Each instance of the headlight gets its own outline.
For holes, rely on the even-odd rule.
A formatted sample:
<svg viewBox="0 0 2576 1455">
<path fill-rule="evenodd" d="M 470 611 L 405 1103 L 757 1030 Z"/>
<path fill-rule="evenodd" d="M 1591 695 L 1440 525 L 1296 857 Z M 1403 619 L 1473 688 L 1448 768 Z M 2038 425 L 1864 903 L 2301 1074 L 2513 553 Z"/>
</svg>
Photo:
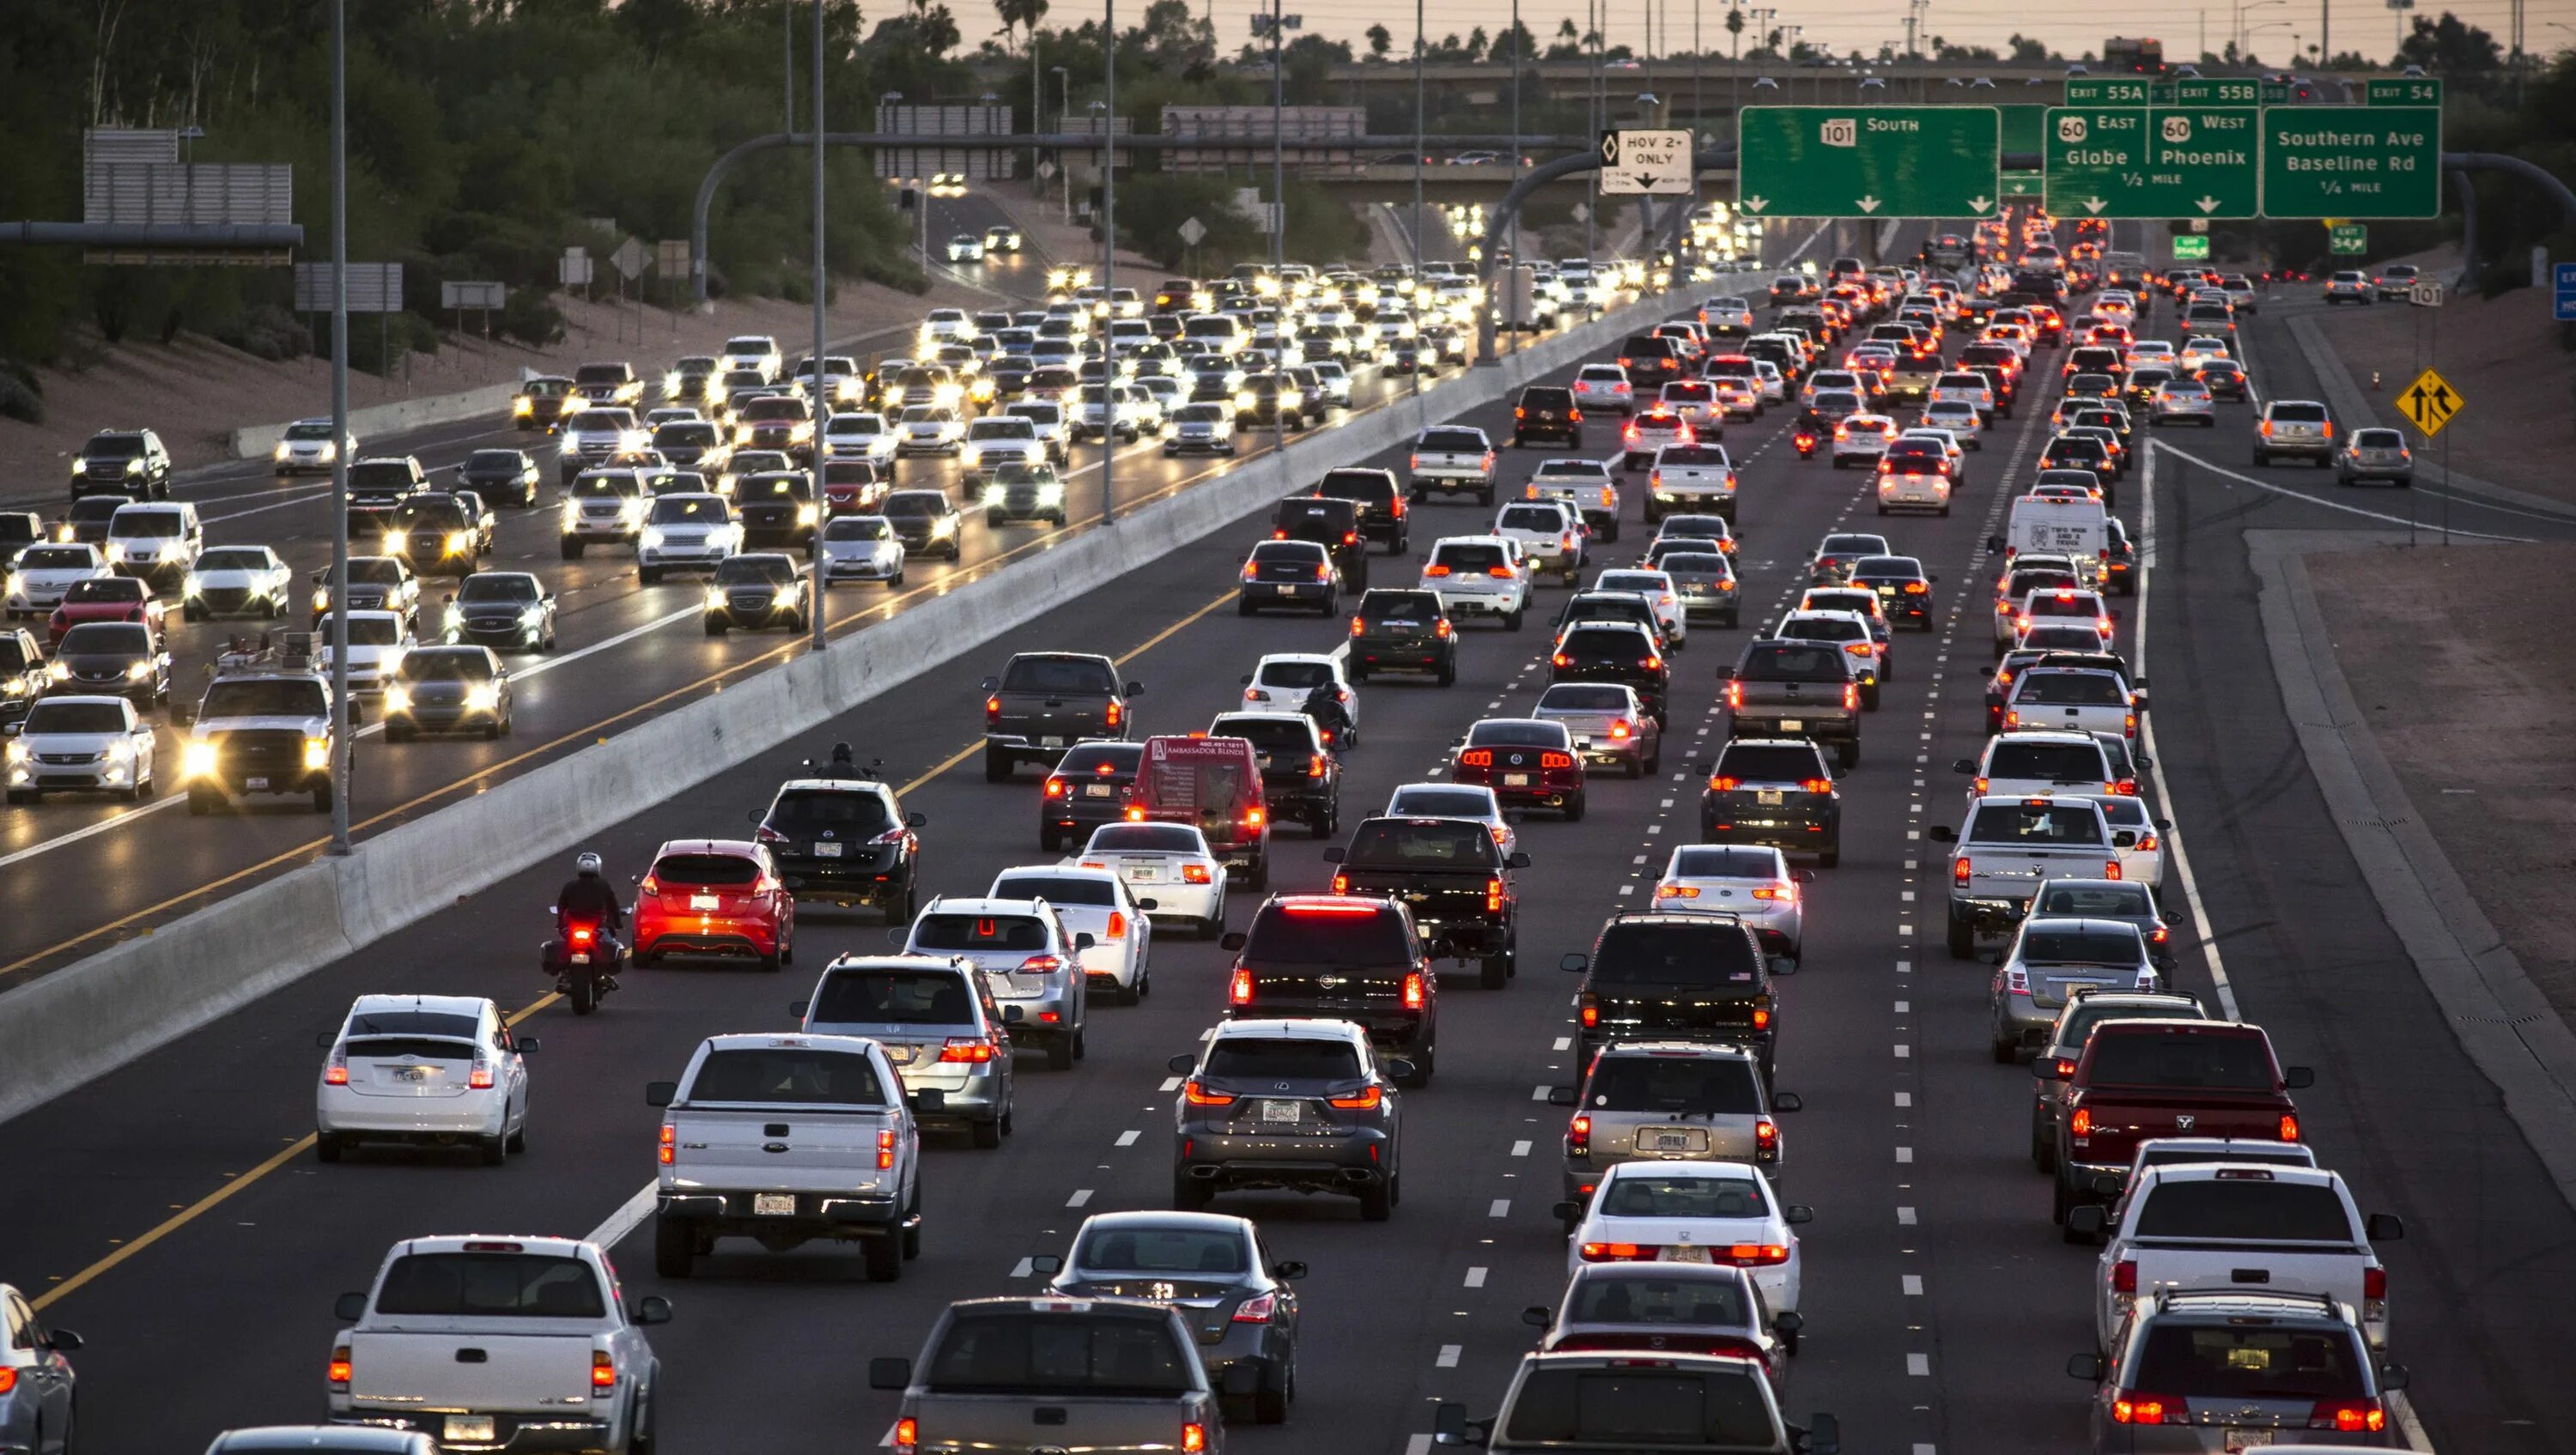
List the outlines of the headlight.
<svg viewBox="0 0 2576 1455">
<path fill-rule="evenodd" d="M 1257 402 L 1255 395 L 1249 391 L 1239 391 L 1235 396 L 1234 405 L 1239 410 L 1248 410 L 1255 407 Z"/>
<path fill-rule="evenodd" d="M 704 601 L 705 606 L 709 609 L 721 609 L 726 603 L 725 595 L 719 587 L 710 584 L 706 591 Z"/>
<path fill-rule="evenodd" d="M 75 475 L 81 475 L 87 473 L 88 463 L 85 458 L 76 457 L 71 463 L 71 472 Z"/>
<path fill-rule="evenodd" d="M 143 473 L 146 464 L 140 457 L 126 461 L 125 472 L 130 475 Z"/>
<path fill-rule="evenodd" d="M 474 544 L 474 534 L 468 531 L 456 531 L 448 534 L 445 539 L 445 549 L 448 554 L 464 554 L 471 550 Z"/>
<path fill-rule="evenodd" d="M 201 776 L 212 772 L 216 765 L 216 749 L 213 743 L 205 741 L 190 741 L 185 744 L 182 751 L 182 774 L 188 776 Z"/>
<path fill-rule="evenodd" d="M 666 396 L 675 394 L 681 386 L 682 380 L 680 373 L 674 372 L 665 375 L 662 384 L 663 391 Z"/>
<path fill-rule="evenodd" d="M 533 401 L 527 398 L 521 397 L 513 399 L 513 414 L 518 415 L 527 415 L 532 413 Z"/>
<path fill-rule="evenodd" d="M 640 451 L 649 445 L 649 436 L 641 431 L 622 431 L 619 435 L 619 448 L 625 452 Z"/>
<path fill-rule="evenodd" d="M 24 582 L 21 573 L 12 572 L 5 579 L 5 593 L 14 596 L 22 594 L 24 590 Z M 189 589 L 193 591 L 196 587 L 192 576 Z"/>
<path fill-rule="evenodd" d="M 648 526 L 642 531 L 639 542 L 641 548 L 648 550 L 659 548 L 665 542 L 665 534 L 660 528 Z"/>
<path fill-rule="evenodd" d="M 383 539 L 383 552 L 390 555 L 399 555 L 404 553 L 408 544 L 407 532 L 397 530 L 385 532 Z"/>
<path fill-rule="evenodd" d="M 798 506 L 797 521 L 800 526 L 810 526 L 816 524 L 819 519 L 819 507 L 811 502 Z"/>
<path fill-rule="evenodd" d="M 580 507 L 576 501 L 568 498 L 562 504 L 560 515 L 563 528 L 570 529 L 578 523 L 581 517 Z"/>
<path fill-rule="evenodd" d="M 307 737 L 304 742 L 303 763 L 308 770 L 316 770 L 329 767 L 329 744 L 327 738 Z"/>
<path fill-rule="evenodd" d="M 70 674 L 68 665 L 59 661 L 47 663 L 46 670 L 47 676 L 52 680 L 57 682 L 68 681 Z"/>
<path fill-rule="evenodd" d="M 1061 482 L 1052 482 L 1039 487 L 1037 494 L 1041 502 L 1048 503 L 1060 502 L 1064 495 L 1064 487 Z"/>
<path fill-rule="evenodd" d="M 290 453 L 289 446 L 282 440 L 273 449 L 273 458 L 281 461 L 287 459 Z"/>
<path fill-rule="evenodd" d="M 330 595 L 327 588 L 319 588 L 314 591 L 312 598 L 312 610 L 318 614 L 329 609 L 330 602 Z"/>
<path fill-rule="evenodd" d="M 31 750 L 23 741 L 11 740 L 5 745 L 5 760 L 13 763 L 24 763 L 31 755 Z"/>
<path fill-rule="evenodd" d="M 952 517 L 940 517 L 933 522 L 931 533 L 934 537 L 952 535 L 956 531 L 957 521 Z"/>
<path fill-rule="evenodd" d="M 388 713 L 403 713 L 410 711 L 411 701 L 407 689 L 398 685 L 389 685 L 386 689 L 383 701 L 383 710 Z"/>
<path fill-rule="evenodd" d="M 497 710 L 499 695 L 497 684 L 486 683 L 470 687 L 466 694 L 465 703 L 468 709 L 488 712 Z"/>
</svg>

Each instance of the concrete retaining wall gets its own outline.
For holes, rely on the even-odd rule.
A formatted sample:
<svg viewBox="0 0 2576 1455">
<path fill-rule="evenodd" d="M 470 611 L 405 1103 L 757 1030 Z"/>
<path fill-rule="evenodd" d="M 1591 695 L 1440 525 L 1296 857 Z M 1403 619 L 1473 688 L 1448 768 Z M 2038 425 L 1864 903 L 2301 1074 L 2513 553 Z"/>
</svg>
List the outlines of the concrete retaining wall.
<svg viewBox="0 0 2576 1455">
<path fill-rule="evenodd" d="M 1562 371 L 1638 326 L 1686 305 L 1670 296 L 1646 300 L 1326 430 L 1164 499 L 865 630 L 649 720 L 606 745 L 583 750 L 360 843 L 354 855 L 301 866 L 0 997 L 0 1120 L 26 1111 L 550 855 L 559 853 L 736 763 L 812 729 L 979 645 L 1305 487 L 1325 469 L 1362 460 L 1436 422 Z"/>
<path fill-rule="evenodd" d="M 349 431 L 363 442 L 416 429 L 467 420 L 485 419 L 497 424 L 507 417 L 516 383 L 508 383 L 455 393 L 351 410 L 349 417 Z M 229 434 L 230 449 L 236 458 L 263 458 L 269 456 L 282 437 L 287 423 L 245 427 Z"/>
</svg>

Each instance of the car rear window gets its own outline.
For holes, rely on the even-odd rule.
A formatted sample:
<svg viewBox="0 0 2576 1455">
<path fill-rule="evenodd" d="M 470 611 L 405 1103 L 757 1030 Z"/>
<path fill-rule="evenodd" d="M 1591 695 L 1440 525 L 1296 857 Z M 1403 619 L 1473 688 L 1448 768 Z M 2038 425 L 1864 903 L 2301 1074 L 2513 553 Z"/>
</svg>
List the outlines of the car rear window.
<svg viewBox="0 0 2576 1455">
<path fill-rule="evenodd" d="M 693 1103 L 731 1102 L 763 1104 L 880 1105 L 887 1101 L 873 1066 L 865 1054 L 806 1046 L 769 1046 L 714 1050 L 707 1055 L 689 1086 L 686 1099 Z"/>
<path fill-rule="evenodd" d="M 650 876 L 661 883 L 683 885 L 731 886 L 752 884 L 762 876 L 758 860 L 742 855 L 702 853 L 681 853 L 663 856 L 655 862 Z"/>
<path fill-rule="evenodd" d="M 1812 748 L 1799 745 L 1764 745 L 1730 744 L 1723 750 L 1716 771 L 1717 776 L 1736 778 L 1748 784 L 1794 784 L 1828 776 L 1818 753 Z"/>
<path fill-rule="evenodd" d="M 858 970 L 829 972 L 818 992 L 807 1019 L 814 1024 L 906 1024 L 963 1025 L 974 1022 L 973 998 L 964 975 L 953 971 L 909 970 Z"/>
<path fill-rule="evenodd" d="M 1533 1369 L 1514 1392 L 1502 1422 L 1502 1438 L 1534 1446 L 1560 1444 L 1584 1448 L 1669 1450 L 1694 1448 L 1760 1450 L 1777 1448 L 1780 1436 L 1770 1409 L 1750 1372 L 1639 1367 L 1542 1367 Z"/>
<path fill-rule="evenodd" d="M 1567 683 L 1550 686 L 1537 703 L 1539 710 L 1598 711 L 1625 711 L 1630 704 L 1627 690 L 1618 686 Z"/>
<path fill-rule="evenodd" d="M 1676 1324 L 1695 1326 L 1750 1326 L 1751 1320 L 1743 1285 L 1734 1278 L 1616 1270 L 1594 1270 L 1578 1280 L 1565 1323 Z"/>
<path fill-rule="evenodd" d="M 1048 931 L 1044 922 L 1030 915 L 984 915 L 934 912 L 923 915 L 913 928 L 912 947 L 917 950 L 1037 952 L 1048 947 Z"/>
<path fill-rule="evenodd" d="M 1759 1176 L 1644 1175 L 1617 1176 L 1601 1196 L 1600 1212 L 1613 1217 L 1732 1219 L 1766 1217 L 1770 1204 Z"/>
<path fill-rule="evenodd" d="M 1583 1105 L 1596 1110 L 1633 1111 L 1696 1115 L 1754 1115 L 1764 1110 L 1751 1061 L 1732 1057 L 1640 1053 L 1599 1058 L 1584 1091 Z"/>
<path fill-rule="evenodd" d="M 2034 671 L 2025 676 L 2015 699 L 2016 703 L 2059 705 L 2124 706 L 2127 700 L 2116 678 L 2104 674 Z M 2035 615 L 2044 603 L 2035 603 L 2033 610 Z"/>
<path fill-rule="evenodd" d="M 1844 653 L 1833 647 L 1792 643 L 1756 644 L 1748 648 L 1735 673 L 1738 678 L 1753 681 L 1797 681 L 1840 680 L 1849 676 Z"/>
<path fill-rule="evenodd" d="M 2268 1092 L 2276 1089 L 2278 1084 L 2268 1047 L 2260 1035 L 2175 1034 L 2160 1030 L 2135 1030 L 2115 1034 L 2107 1031 L 2094 1037 L 2088 1079 L 2090 1084 Z"/>
<path fill-rule="evenodd" d="M 1319 747 L 1309 718 L 1298 717 L 1266 718 L 1248 715 L 1221 716 L 1211 724 L 1210 736 L 1241 738 L 1252 743 L 1257 752 L 1268 755 L 1311 754 Z"/>
<path fill-rule="evenodd" d="M 1207 850 L 1200 832 L 1188 827 L 1145 824 L 1118 824 L 1106 826 L 1096 832 L 1089 842 L 1089 848 L 1102 852 L 1137 852 L 1183 854 L 1203 854 Z"/>
<path fill-rule="evenodd" d="M 598 1319 L 606 1315 L 606 1303 L 597 1274 L 579 1258 L 509 1253 L 415 1253 L 396 1259 L 386 1273 L 373 1307 L 376 1314 L 440 1317 L 483 1317 L 502 1316 Z"/>
<path fill-rule="evenodd" d="M 1675 877 L 1688 878 L 1781 878 L 1782 866 L 1775 850 L 1732 846 L 1695 846 L 1681 849 L 1669 873 Z"/>
<path fill-rule="evenodd" d="M 1107 880 L 1074 875 L 1016 874 L 998 878 L 990 892 L 993 898 L 1043 899 L 1052 904 L 1115 907 L 1120 904 L 1115 885 Z"/>
<path fill-rule="evenodd" d="M 1694 924 L 1678 918 L 1616 921 L 1604 928 L 1592 956 L 1589 978 L 1593 983 L 1713 987 L 1750 993 L 1765 985 L 1765 966 L 1751 933 L 1737 924 L 1718 920 Z"/>
<path fill-rule="evenodd" d="M 790 789 L 779 793 L 767 818 L 769 828 L 796 836 L 832 831 L 836 836 L 871 837 L 893 827 L 893 818 L 883 798 L 873 790 Z"/>
<path fill-rule="evenodd" d="M 1356 830 L 1346 852 L 1346 863 L 1352 867 L 1489 870 L 1499 866 L 1499 854 L 1490 831 L 1483 824 L 1455 819 L 1371 819 Z"/>
<path fill-rule="evenodd" d="M 1403 922 L 1391 907 L 1369 906 L 1369 913 L 1346 908 L 1276 903 L 1265 906 L 1250 928 L 1244 958 L 1268 964 L 1320 964 L 1372 969 L 1410 966 L 1413 948 Z"/>
<path fill-rule="evenodd" d="M 2219 1408 L 2257 1400 L 2314 1401 L 2363 1399 L 2369 1395 L 2357 1342 L 2349 1330 L 2232 1322 L 2213 1324 L 2159 1318 L 2148 1330 L 2133 1387 L 2169 1393 L 2199 1408 Z"/>
<path fill-rule="evenodd" d="M 2137 931 L 2122 925 L 2117 931 L 2109 928 L 2061 929 L 2030 928 L 2023 935 L 2019 953 L 2024 961 L 2049 964 L 2135 966 L 2145 959 Z"/>
<path fill-rule="evenodd" d="M 1091 1272 L 1136 1272 L 1192 1275 L 1241 1274 L 1249 1267 L 1244 1237 L 1234 1231 L 1199 1228 L 1113 1225 L 1087 1230 L 1071 1261 L 1075 1267 Z"/>
<path fill-rule="evenodd" d="M 2091 744 L 2017 742 L 2008 737 L 1998 741 L 1989 757 L 1985 777 L 2009 779 L 2031 778 L 2057 782 L 2102 781 L 2105 767 L 2099 746 Z"/>
<path fill-rule="evenodd" d="M 2024 844 L 2083 847 L 2104 845 L 2103 826 L 2098 810 L 2088 803 L 2066 801 L 2060 802 L 1989 804 L 1978 808 L 1964 840 L 1972 844 Z"/>
<path fill-rule="evenodd" d="M 2136 917 L 2152 913 L 2149 892 L 2143 884 L 2107 883 L 2093 885 L 2049 885 L 2039 896 L 2032 910 L 2033 915 L 2054 915 L 2116 917 Z"/>
<path fill-rule="evenodd" d="M 2273 420 L 2304 423 L 2324 423 L 2327 419 L 2327 412 L 2323 404 L 2292 402 L 2273 404 L 2269 417 Z"/>
<path fill-rule="evenodd" d="M 1065 693 L 1108 696 L 1116 694 L 1118 687 L 1114 672 L 1106 663 L 1092 659 L 1021 657 L 1011 660 L 1003 675 L 1002 691 L 1013 693 Z"/>
<path fill-rule="evenodd" d="M 1210 1046 L 1202 1072 L 1207 1076 L 1252 1080 L 1356 1080 L 1363 1074 L 1355 1047 L 1345 1041 L 1308 1038 L 1264 1038 L 1229 1036 L 1216 1039 Z"/>
<path fill-rule="evenodd" d="M 1485 543 L 1442 542 L 1435 547 L 1432 565 L 1436 567 L 1447 567 L 1451 573 L 1480 574 L 1496 568 L 1508 566 L 1508 559 L 1501 545 Z"/>
<path fill-rule="evenodd" d="M 2140 1237 L 2289 1240 L 2345 1244 L 2357 1241 L 2341 1198 L 2330 1185 L 2273 1180 L 2266 1175 L 2237 1175 L 2210 1179 L 2158 1183 L 2139 1210 L 2134 1231 Z"/>
<path fill-rule="evenodd" d="M 1423 432 L 1416 442 L 1415 448 L 1420 451 L 1444 453 L 1480 453 L 1488 449 L 1488 443 L 1479 431 L 1460 429 L 1431 429 Z"/>
<path fill-rule="evenodd" d="M 1169 1316 L 1157 1308 L 1150 1317 L 1126 1310 L 1002 1307 L 958 1309 L 919 1376 L 931 1393 L 1155 1398 L 1176 1397 L 1194 1389 L 1197 1361 L 1172 1338 Z"/>
</svg>

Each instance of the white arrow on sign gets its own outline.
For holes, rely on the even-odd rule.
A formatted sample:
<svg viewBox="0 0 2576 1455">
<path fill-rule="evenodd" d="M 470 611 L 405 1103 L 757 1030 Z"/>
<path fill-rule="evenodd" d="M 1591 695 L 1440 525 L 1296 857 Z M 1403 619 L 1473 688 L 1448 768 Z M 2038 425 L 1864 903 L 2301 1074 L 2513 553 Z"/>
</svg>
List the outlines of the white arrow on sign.
<svg viewBox="0 0 2576 1455">
<path fill-rule="evenodd" d="M 2088 214 L 2098 215 L 2108 204 L 2104 199 L 2095 197 L 2086 199 L 2084 206 Z"/>
<path fill-rule="evenodd" d="M 1749 212 L 1760 213 L 1767 208 L 1768 200 L 1759 196 L 1741 199 L 1741 209 Z"/>
<path fill-rule="evenodd" d="M 2213 213 L 2217 207 L 2221 204 L 2219 200 L 2205 195 L 2202 199 L 2198 199 L 2195 204 L 2204 214 Z"/>
<path fill-rule="evenodd" d="M 1969 200 L 1969 206 L 1973 214 L 1981 215 L 1992 206 L 1992 200 L 1982 196 L 1977 198 Z"/>
<path fill-rule="evenodd" d="M 1857 207 L 1866 214 L 1873 214 L 1880 205 L 1879 199 L 1867 196 L 1857 199 Z"/>
</svg>

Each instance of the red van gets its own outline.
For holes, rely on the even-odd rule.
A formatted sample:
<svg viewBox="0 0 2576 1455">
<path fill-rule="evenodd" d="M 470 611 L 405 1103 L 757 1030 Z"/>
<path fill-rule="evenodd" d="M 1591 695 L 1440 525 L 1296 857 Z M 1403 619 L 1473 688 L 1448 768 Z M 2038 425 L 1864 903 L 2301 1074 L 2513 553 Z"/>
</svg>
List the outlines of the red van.
<svg viewBox="0 0 2576 1455">
<path fill-rule="evenodd" d="M 1128 820 L 1185 823 L 1199 828 L 1211 851 L 1226 862 L 1230 876 L 1256 890 L 1267 887 L 1267 849 L 1271 832 L 1254 745 L 1242 738 L 1191 735 L 1148 737 L 1126 812 Z"/>
</svg>

